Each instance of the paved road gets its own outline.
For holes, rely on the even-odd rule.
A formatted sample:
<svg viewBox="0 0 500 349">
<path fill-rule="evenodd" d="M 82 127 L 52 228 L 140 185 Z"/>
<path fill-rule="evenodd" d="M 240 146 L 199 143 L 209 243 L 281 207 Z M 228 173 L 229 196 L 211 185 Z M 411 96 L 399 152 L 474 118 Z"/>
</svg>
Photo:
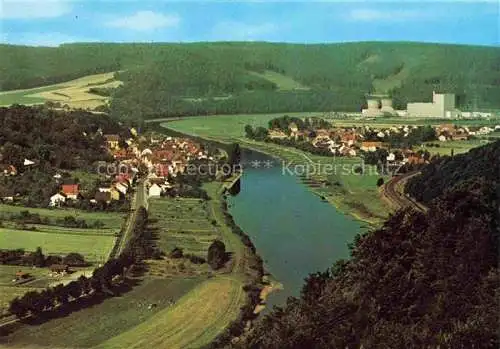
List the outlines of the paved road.
<svg viewBox="0 0 500 349">
<path fill-rule="evenodd" d="M 416 171 L 415 172 L 411 172 L 401 175 L 393 177 L 390 181 L 385 184 L 383 190 L 383 195 L 392 203 L 399 209 L 409 207 L 411 207 L 418 211 L 425 212 L 428 208 L 407 196 L 399 192 L 397 189 L 398 184 L 403 184 L 409 179 L 415 176 L 420 174 L 420 172 Z"/>
<path fill-rule="evenodd" d="M 120 254 L 125 248 L 129 240 L 136 222 L 138 209 L 143 205 L 147 210 L 148 206 L 146 187 L 144 180 L 140 180 L 136 186 L 136 190 L 132 199 L 131 204 L 131 213 L 127 220 L 125 229 L 119 241 L 119 246 L 115 251 L 113 257 L 119 256 Z"/>
</svg>

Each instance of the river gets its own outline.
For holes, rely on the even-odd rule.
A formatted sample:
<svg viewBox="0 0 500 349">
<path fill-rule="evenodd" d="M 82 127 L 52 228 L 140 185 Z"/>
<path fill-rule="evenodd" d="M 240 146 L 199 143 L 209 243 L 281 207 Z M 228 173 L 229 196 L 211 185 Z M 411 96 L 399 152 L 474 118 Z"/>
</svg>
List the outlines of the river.
<svg viewBox="0 0 500 349">
<path fill-rule="evenodd" d="M 353 241 L 354 236 L 360 231 L 361 226 L 358 222 L 339 212 L 330 204 L 323 202 L 294 176 L 284 172 L 280 161 L 260 153 L 245 150 L 241 153 L 244 172 L 241 182 L 241 190 L 239 194 L 228 199 L 231 213 L 236 223 L 249 235 L 264 263 L 267 271 L 283 285 L 284 289 L 269 296 L 267 303 L 269 310 L 274 305 L 284 305 L 288 296 L 298 296 L 307 275 L 314 272 L 327 270 L 337 259 L 349 257 L 348 244 Z"/>
</svg>

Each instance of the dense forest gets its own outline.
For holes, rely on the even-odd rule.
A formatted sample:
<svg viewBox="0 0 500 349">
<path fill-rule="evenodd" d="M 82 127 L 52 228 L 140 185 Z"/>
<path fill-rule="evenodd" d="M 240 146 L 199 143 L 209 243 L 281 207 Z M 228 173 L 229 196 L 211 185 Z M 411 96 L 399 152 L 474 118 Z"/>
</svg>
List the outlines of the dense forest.
<svg viewBox="0 0 500 349">
<path fill-rule="evenodd" d="M 249 348 L 329 348 L 498 348 L 500 275 L 498 271 L 499 205 L 500 176 L 491 177 L 485 176 L 481 165 L 483 160 L 498 169 L 499 157 L 489 157 L 498 147 L 498 143 L 489 145 L 466 156 L 452 158 L 455 168 L 468 168 L 470 158 L 482 156 L 482 160 L 476 161 L 467 177 L 449 179 L 449 189 L 434 199 L 427 214 L 406 209 L 393 214 L 381 228 L 357 237 L 351 248 L 351 260 L 338 262 L 330 270 L 309 275 L 299 298 L 290 298 L 284 308 L 276 308 L 258 324 L 242 347 Z M 421 183 L 427 187 L 434 185 L 434 176 Z M 446 169 L 439 168 L 439 175 L 447 179 Z"/>
<path fill-rule="evenodd" d="M 64 174 L 74 170 L 96 173 L 96 161 L 113 161 L 113 157 L 104 149 L 105 141 L 102 134 L 113 133 L 128 136 L 128 129 L 106 116 L 80 111 L 69 112 L 52 110 L 44 107 L 31 107 L 14 105 L 8 108 L 0 108 L 0 164 L 2 171 L 0 178 L 0 197 L 13 196 L 18 193 L 23 199 L 23 204 L 30 206 L 46 205 L 48 198 L 56 192 L 60 184 L 52 177 L 57 173 Z M 15 166 L 17 175 L 3 176 L 4 167 Z M 31 163 L 25 164 L 28 159 Z"/>
<path fill-rule="evenodd" d="M 407 43 L 357 43 L 308 45 L 249 42 L 225 42 L 219 43 L 164 44 L 69 44 L 54 48 L 41 48 L 0 45 L 0 90 L 6 90 L 50 84 L 93 73 L 108 71 L 120 71 L 118 77 L 126 83 L 112 94 L 111 110 L 114 115 L 131 119 L 186 115 L 302 111 L 361 111 L 367 94 L 375 92 L 393 95 L 396 107 L 405 107 L 407 101 L 431 101 L 433 90 L 456 93 L 460 108 L 499 108 L 500 102 L 497 97 L 500 92 L 500 49 L 492 47 Z M 283 81 L 280 76 L 296 82 L 291 85 Z"/>
<path fill-rule="evenodd" d="M 34 161 L 38 168 L 52 167 L 69 170 L 78 168 L 82 169 L 87 168 L 96 161 L 110 159 L 106 152 L 101 148 L 106 144 L 101 134 L 110 133 L 125 133 L 129 131 L 110 118 L 82 111 L 67 112 L 57 111 L 42 107 L 13 106 L 8 108 L 0 108 L 0 151 L 2 163 L 13 165 L 22 170 L 24 159 Z"/>
<path fill-rule="evenodd" d="M 436 158 L 427 166 L 421 170 L 421 175 L 411 178 L 405 188 L 406 192 L 419 201 L 427 204 L 437 197 L 453 187 L 455 183 L 470 180 L 476 178 L 482 178 L 488 181 L 498 181 L 500 177 L 500 140 L 493 143 L 473 149 L 467 153 L 457 155 L 453 157 L 440 157 Z"/>
</svg>

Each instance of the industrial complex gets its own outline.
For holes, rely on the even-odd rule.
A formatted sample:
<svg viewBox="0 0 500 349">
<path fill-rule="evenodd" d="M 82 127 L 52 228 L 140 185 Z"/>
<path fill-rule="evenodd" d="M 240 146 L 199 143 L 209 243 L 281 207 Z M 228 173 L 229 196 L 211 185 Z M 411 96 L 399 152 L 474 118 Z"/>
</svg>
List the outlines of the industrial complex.
<svg viewBox="0 0 500 349">
<path fill-rule="evenodd" d="M 457 117 L 462 115 L 461 111 L 456 108 L 455 103 L 455 94 L 449 93 L 439 93 L 433 92 L 433 97 L 432 102 L 426 103 L 422 102 L 408 103 L 406 110 L 395 110 L 392 105 L 392 99 L 388 97 L 374 96 L 369 96 L 367 99 L 367 108 L 362 110 L 362 115 L 367 117 L 394 116 L 420 117 L 439 118 L 450 118 Z"/>
</svg>

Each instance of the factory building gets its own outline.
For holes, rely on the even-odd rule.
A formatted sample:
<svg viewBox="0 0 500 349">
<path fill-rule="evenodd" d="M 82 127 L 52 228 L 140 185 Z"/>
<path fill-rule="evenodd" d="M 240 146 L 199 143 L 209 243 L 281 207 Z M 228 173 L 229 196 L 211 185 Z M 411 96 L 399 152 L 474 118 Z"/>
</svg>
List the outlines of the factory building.
<svg viewBox="0 0 500 349">
<path fill-rule="evenodd" d="M 407 116 L 412 117 L 423 117 L 446 118 L 455 117 L 459 115 L 460 111 L 455 108 L 455 95 L 450 93 L 442 94 L 437 93 L 433 92 L 433 103 L 407 103 Z"/>
<path fill-rule="evenodd" d="M 376 117 L 383 116 L 388 113 L 393 115 L 394 111 L 392 104 L 392 99 L 388 98 L 382 98 L 380 99 L 372 97 L 367 98 L 367 108 L 362 110 L 362 115 L 369 117 Z"/>
</svg>

